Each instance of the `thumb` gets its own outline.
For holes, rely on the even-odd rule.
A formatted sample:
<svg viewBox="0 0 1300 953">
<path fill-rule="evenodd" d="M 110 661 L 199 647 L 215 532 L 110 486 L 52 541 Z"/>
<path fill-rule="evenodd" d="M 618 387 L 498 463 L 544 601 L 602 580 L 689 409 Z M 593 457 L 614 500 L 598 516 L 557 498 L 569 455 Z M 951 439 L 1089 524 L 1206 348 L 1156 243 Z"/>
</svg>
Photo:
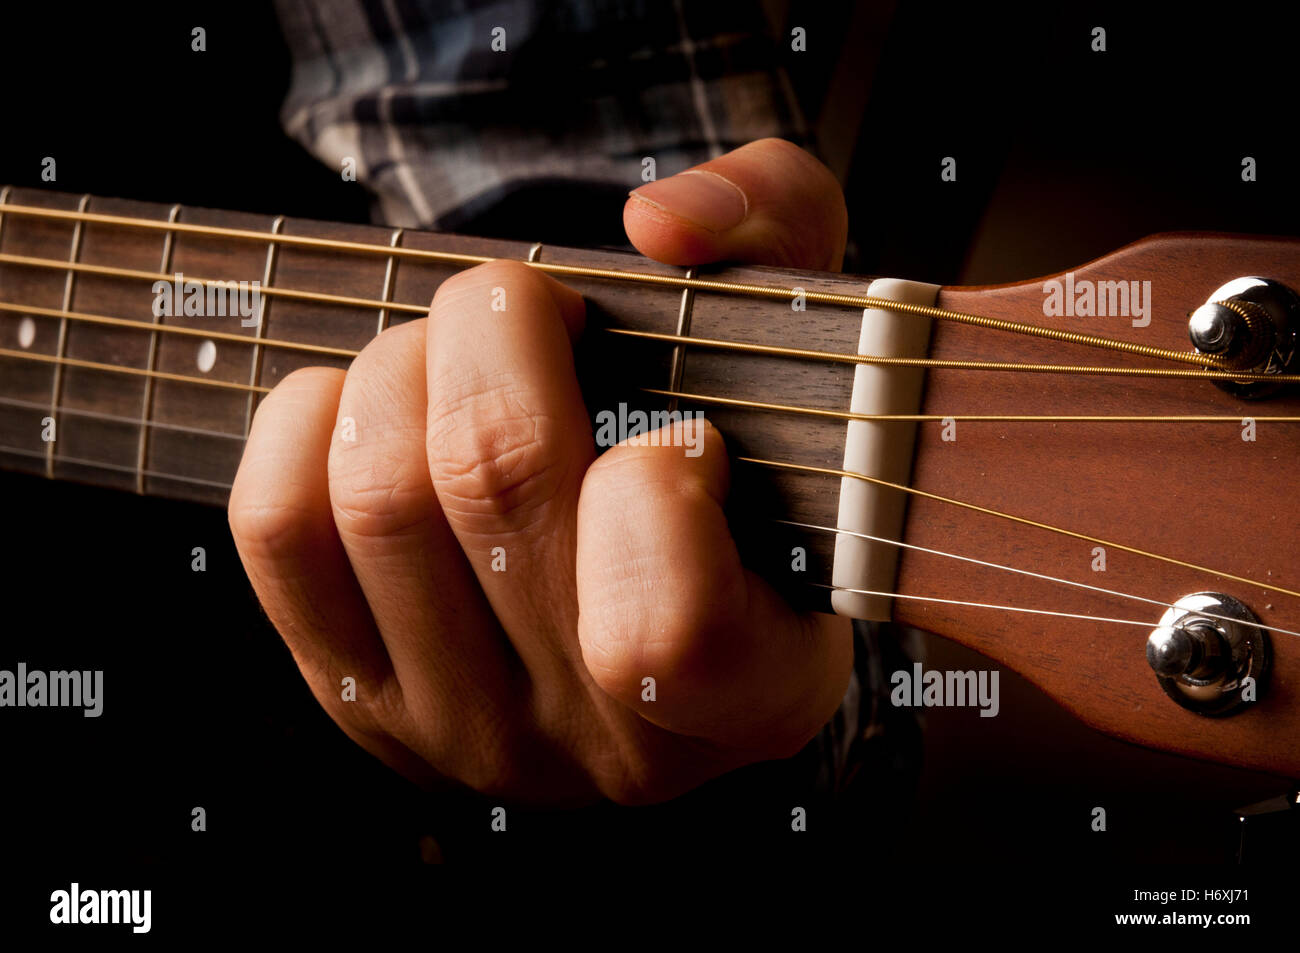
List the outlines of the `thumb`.
<svg viewBox="0 0 1300 953">
<path fill-rule="evenodd" d="M 631 192 L 624 210 L 624 226 L 630 242 L 646 256 L 673 265 L 692 265 L 725 260 L 757 264 L 837 271 L 841 267 L 847 235 L 847 213 L 840 186 L 830 171 L 811 155 L 788 141 L 772 138 L 754 142 L 667 179 L 651 182 Z"/>
<path fill-rule="evenodd" d="M 717 744 L 744 762 L 791 756 L 833 716 L 848 682 L 853 656 L 851 628 L 846 618 L 795 612 L 772 587 L 742 566 L 723 511 L 729 464 L 721 435 L 705 421 L 687 419 L 652 441 L 625 442 L 606 451 L 586 472 L 579 503 L 577 548 L 580 646 L 587 670 L 600 689 L 664 730 Z M 654 679 L 653 699 L 645 690 L 647 677 Z"/>
</svg>

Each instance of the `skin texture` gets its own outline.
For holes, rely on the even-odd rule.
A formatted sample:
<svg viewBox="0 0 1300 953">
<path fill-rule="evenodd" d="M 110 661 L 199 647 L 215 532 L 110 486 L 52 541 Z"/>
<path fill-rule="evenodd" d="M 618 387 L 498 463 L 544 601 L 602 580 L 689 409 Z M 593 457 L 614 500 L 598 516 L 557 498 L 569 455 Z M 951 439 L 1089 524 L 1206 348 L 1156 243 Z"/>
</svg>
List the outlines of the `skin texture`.
<svg viewBox="0 0 1300 953">
<path fill-rule="evenodd" d="M 288 376 L 260 405 L 228 505 L 232 533 L 252 584 L 320 704 L 352 739 L 401 773 L 430 788 L 454 782 L 519 804 L 580 804 L 604 797 L 626 805 L 664 801 L 743 764 L 794 755 L 834 713 L 853 664 L 848 620 L 795 612 L 764 582 L 741 565 L 723 513 L 729 475 L 723 436 L 703 422 L 703 454 L 687 457 L 681 435 L 668 446 L 619 445 L 598 457 L 573 368 L 572 343 L 582 331 L 584 308 L 578 293 L 517 262 L 492 262 L 461 273 L 439 287 L 427 319 L 392 328 L 371 341 L 347 371 L 310 367 Z M 840 267 L 848 222 L 837 182 L 813 157 L 782 140 L 761 140 L 629 197 L 623 220 L 630 240 L 649 257 L 679 265 L 729 260 L 820 269 Z M 655 678 L 655 701 L 642 700 L 646 677 Z M 713 192 L 698 191 L 699 171 L 712 179 Z M 344 700 L 344 679 L 355 679 L 355 700 Z"/>
</svg>

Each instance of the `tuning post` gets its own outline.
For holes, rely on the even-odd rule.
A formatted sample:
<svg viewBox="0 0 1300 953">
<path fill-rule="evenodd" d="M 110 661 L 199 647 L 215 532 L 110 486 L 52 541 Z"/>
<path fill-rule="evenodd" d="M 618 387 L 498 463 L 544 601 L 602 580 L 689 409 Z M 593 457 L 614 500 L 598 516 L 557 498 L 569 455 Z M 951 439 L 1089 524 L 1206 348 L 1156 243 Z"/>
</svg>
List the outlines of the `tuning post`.
<svg viewBox="0 0 1300 953">
<path fill-rule="evenodd" d="M 1238 600 L 1222 593 L 1204 592 L 1185 596 L 1167 610 L 1149 636 L 1146 645 L 1147 660 L 1165 693 L 1183 707 L 1203 715 L 1216 716 L 1234 713 L 1251 700 L 1259 697 L 1270 661 L 1270 647 L 1266 633 L 1251 610 Z"/>
<path fill-rule="evenodd" d="M 1229 369 L 1261 374 L 1280 374 L 1287 371 L 1295 357 L 1300 336 L 1300 298 L 1289 287 L 1273 280 L 1257 277 L 1243 277 L 1231 281 L 1217 289 L 1206 302 L 1191 313 L 1188 324 L 1189 338 L 1198 352 L 1214 357 L 1217 361 L 1216 369 Z M 1215 384 L 1237 396 L 1250 399 L 1267 396 L 1277 390 L 1278 383 L 1256 380 L 1244 381 L 1220 380 Z"/>
</svg>

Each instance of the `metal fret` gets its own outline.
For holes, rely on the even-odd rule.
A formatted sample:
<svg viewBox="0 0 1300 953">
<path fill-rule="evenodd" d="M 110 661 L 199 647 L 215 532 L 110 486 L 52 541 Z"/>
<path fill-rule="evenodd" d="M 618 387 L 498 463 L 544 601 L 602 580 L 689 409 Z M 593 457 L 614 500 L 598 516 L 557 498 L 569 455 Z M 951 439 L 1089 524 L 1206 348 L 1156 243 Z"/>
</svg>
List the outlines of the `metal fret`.
<svg viewBox="0 0 1300 953">
<path fill-rule="evenodd" d="M 528 254 L 527 261 L 530 263 L 535 263 L 540 262 L 543 248 L 543 243 L 539 242 L 535 242 L 531 247 Z"/>
<path fill-rule="evenodd" d="M 6 186 L 0 190 L 0 209 L 7 204 L 9 195 L 11 194 L 12 186 Z M 5 217 L 2 210 L 0 212 L 0 244 L 2 244 L 3 238 Z"/>
<path fill-rule="evenodd" d="M 54 479 L 55 444 L 58 438 L 58 406 L 60 402 L 63 383 L 63 363 L 55 363 L 52 383 L 50 415 L 53 422 L 55 439 L 46 443 L 46 478 Z M 69 265 L 77 265 L 82 240 L 84 220 L 78 220 L 74 229 L 69 259 Z M 68 329 L 68 319 L 65 314 L 60 320 L 57 348 L 55 358 L 61 362 L 66 356 Z M 69 269 L 66 276 L 62 307 L 64 313 L 71 310 L 76 270 Z M 88 193 L 81 197 L 78 207 L 78 213 L 84 213 L 91 197 Z"/>
<path fill-rule="evenodd" d="M 159 347 L 159 332 L 155 330 L 150 332 L 150 342 L 147 367 L 149 374 L 145 379 L 145 387 L 142 405 L 141 431 L 138 449 L 136 471 L 136 492 L 142 496 L 145 492 L 145 466 L 148 450 L 148 442 L 150 430 L 149 421 L 152 411 L 154 380 L 152 373 L 155 369 Z M 176 233 L 170 231 L 166 233 L 160 271 L 165 274 L 170 270 Z M 181 207 L 178 203 L 171 208 L 168 218 L 168 223 L 175 223 L 181 211 Z M 161 324 L 161 314 L 154 314 L 152 323 L 156 326 Z"/>
<path fill-rule="evenodd" d="M 381 301 L 386 305 L 391 301 L 392 288 L 395 274 L 396 255 L 388 255 Z M 387 329 L 390 319 L 391 311 L 386 307 L 380 307 L 376 336 Z M 404 228 L 397 228 L 390 239 L 390 247 L 396 248 L 404 232 Z"/>
<path fill-rule="evenodd" d="M 683 288 L 676 333 L 678 337 L 689 337 L 694 298 L 694 289 L 690 287 Z M 670 377 L 670 390 L 676 392 L 681 391 L 686 357 L 686 347 L 679 343 L 673 349 Z M 678 398 L 674 396 L 669 399 L 668 409 L 671 413 L 677 409 Z M 696 271 L 693 266 L 686 270 L 684 277 L 688 280 L 695 278 Z"/>
<path fill-rule="evenodd" d="M 266 312 L 269 303 L 267 298 L 259 293 L 259 308 L 254 340 L 253 357 L 249 383 L 250 388 L 257 386 L 262 367 L 263 351 L 261 340 L 264 336 Z M 271 240 L 268 245 L 268 251 L 261 288 L 266 289 L 271 287 L 279 244 Z M 246 437 L 251 431 L 251 422 L 256 408 L 257 392 L 250 389 L 247 400 L 244 433 Z M 279 233 L 284 223 L 284 216 L 278 216 L 272 224 L 270 234 L 275 235 Z"/>
</svg>

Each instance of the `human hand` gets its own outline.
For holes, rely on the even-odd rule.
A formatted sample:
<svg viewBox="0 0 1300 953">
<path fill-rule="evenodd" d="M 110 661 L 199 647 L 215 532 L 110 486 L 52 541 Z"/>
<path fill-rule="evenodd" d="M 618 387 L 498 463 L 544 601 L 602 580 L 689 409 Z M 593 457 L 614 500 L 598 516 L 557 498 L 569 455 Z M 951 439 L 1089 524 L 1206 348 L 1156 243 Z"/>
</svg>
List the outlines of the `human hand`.
<svg viewBox="0 0 1300 953">
<path fill-rule="evenodd" d="M 618 445 L 598 457 L 573 367 L 572 342 L 581 332 L 585 307 L 579 294 L 521 263 L 482 264 L 443 283 L 426 319 L 391 328 L 374 339 L 346 370 L 307 367 L 286 377 L 260 404 L 229 502 L 231 529 L 250 581 L 321 705 L 352 739 L 397 770 L 428 786 L 452 779 L 482 793 L 528 803 L 579 803 L 603 796 L 624 804 L 663 801 L 742 764 L 794 755 L 836 711 L 852 666 L 851 628 L 844 618 L 794 612 L 769 585 L 742 566 L 723 512 L 729 469 L 722 437 L 705 422 L 685 422 L 669 446 Z M 821 269 L 840 267 L 848 222 L 833 176 L 805 152 L 781 140 L 763 140 L 633 193 L 623 215 L 630 240 L 648 256 L 678 265 L 727 260 Z M 338 437 L 344 416 L 355 421 L 355 441 Z M 506 289 L 507 311 L 490 308 L 496 288 Z M 698 457 L 681 452 L 688 437 L 704 449 Z M 344 679 L 354 679 L 355 700 L 345 700 Z M 645 678 L 654 678 L 654 700 L 646 700 Z"/>
</svg>

